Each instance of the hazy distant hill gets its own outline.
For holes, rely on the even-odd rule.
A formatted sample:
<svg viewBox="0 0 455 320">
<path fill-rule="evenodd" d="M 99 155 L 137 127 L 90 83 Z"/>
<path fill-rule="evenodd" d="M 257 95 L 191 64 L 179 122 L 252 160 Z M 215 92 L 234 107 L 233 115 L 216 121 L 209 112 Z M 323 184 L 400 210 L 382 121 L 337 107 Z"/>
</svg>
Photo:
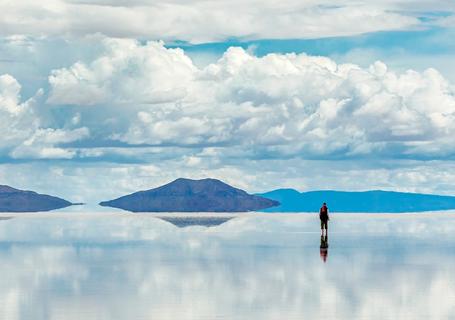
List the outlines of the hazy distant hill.
<svg viewBox="0 0 455 320">
<path fill-rule="evenodd" d="M 279 202 L 268 199 L 255 195 L 251 195 L 242 190 L 233 187 L 221 181 L 214 179 L 193 180 L 180 178 L 170 183 L 154 189 L 138 192 L 109 201 L 101 202 L 100 205 L 118 208 L 134 212 L 232 212 L 255 211 L 279 205 Z"/>
<path fill-rule="evenodd" d="M 273 191 L 261 194 L 259 195 L 281 202 L 280 206 L 267 209 L 260 211 L 275 212 L 313 212 L 318 211 L 323 202 L 327 202 L 331 212 L 388 212 L 392 213 L 446 210 L 455 209 L 455 197 L 423 194 L 381 191 L 350 192 L 336 191 L 323 191 L 299 192 L 293 189 L 279 189 Z"/>
<path fill-rule="evenodd" d="M 39 194 L 35 192 L 19 190 L 5 185 L 0 185 L 0 212 L 30 212 L 47 211 L 67 207 L 73 204 L 63 199 L 47 195 Z"/>
</svg>

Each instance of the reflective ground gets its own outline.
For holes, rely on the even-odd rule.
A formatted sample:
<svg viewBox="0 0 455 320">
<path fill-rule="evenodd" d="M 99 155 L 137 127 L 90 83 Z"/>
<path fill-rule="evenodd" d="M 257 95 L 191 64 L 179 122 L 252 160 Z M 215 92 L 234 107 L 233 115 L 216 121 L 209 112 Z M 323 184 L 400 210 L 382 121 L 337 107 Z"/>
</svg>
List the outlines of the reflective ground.
<svg viewBox="0 0 455 320">
<path fill-rule="evenodd" d="M 345 214 L 332 215 L 328 239 L 321 238 L 316 214 L 243 214 L 231 219 L 198 218 L 204 226 L 196 225 L 196 220 L 178 217 L 191 224 L 177 224 L 148 215 L 100 214 L 16 215 L 10 220 L 0 219 L 0 319 L 25 319 L 29 320 L 54 319 L 265 319 L 455 319 L 455 213 L 379 215 Z"/>
</svg>

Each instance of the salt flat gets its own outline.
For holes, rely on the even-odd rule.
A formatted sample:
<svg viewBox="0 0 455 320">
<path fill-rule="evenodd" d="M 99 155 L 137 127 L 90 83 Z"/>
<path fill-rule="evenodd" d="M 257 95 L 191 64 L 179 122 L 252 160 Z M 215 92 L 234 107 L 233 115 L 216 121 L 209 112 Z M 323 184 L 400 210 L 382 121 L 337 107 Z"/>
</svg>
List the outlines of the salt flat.
<svg viewBox="0 0 455 320">
<path fill-rule="evenodd" d="M 118 212 L 85 212 L 73 213 L 56 212 L 50 213 L 1 215 L 15 218 L 0 222 L 0 274 L 9 276 L 0 277 L 0 319 L 24 320 L 61 319 L 301 319 L 455 319 L 455 212 L 403 214 L 332 214 L 327 253 L 322 248 L 317 214 L 279 214 L 247 213 L 220 215 L 233 218 L 215 227 L 191 226 L 180 228 L 157 217 L 211 217 L 215 214 L 134 214 Z"/>
</svg>

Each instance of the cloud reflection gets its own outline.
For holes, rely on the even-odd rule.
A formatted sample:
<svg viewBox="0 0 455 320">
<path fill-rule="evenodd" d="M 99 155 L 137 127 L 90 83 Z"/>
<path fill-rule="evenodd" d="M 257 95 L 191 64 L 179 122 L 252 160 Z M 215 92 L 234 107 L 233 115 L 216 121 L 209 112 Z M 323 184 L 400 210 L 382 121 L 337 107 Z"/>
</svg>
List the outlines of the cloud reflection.
<svg viewBox="0 0 455 320">
<path fill-rule="evenodd" d="M 441 220 L 452 230 L 455 225 L 449 214 L 438 218 L 402 216 L 376 218 L 377 232 L 357 232 L 362 224 L 367 231 L 373 229 L 374 219 L 354 216 L 334 218 L 330 244 L 330 257 L 324 265 L 318 253 L 320 239 L 317 220 L 314 233 L 310 229 L 314 217 L 286 215 L 279 219 L 275 216 L 255 215 L 237 218 L 213 228 L 195 227 L 180 229 L 163 221 L 149 217 L 134 217 L 15 219 L 0 222 L 0 319 L 89 319 L 360 319 L 450 319 L 455 313 L 455 277 L 452 271 L 455 266 L 455 237 L 440 231 Z M 418 237 L 414 230 L 428 230 L 432 237 Z M 400 234 L 393 231 L 405 227 L 409 228 Z"/>
</svg>

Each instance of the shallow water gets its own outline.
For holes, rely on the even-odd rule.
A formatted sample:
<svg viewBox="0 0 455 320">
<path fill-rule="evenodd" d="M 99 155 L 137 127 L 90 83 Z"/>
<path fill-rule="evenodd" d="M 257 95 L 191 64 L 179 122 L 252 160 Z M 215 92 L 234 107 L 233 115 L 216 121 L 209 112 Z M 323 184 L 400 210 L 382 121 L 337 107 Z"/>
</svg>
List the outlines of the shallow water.
<svg viewBox="0 0 455 320">
<path fill-rule="evenodd" d="M 149 215 L 71 215 L 21 216 L 15 215 L 13 219 L 0 221 L 0 319 L 85 319 L 376 319 L 455 319 L 455 213 L 380 215 L 341 214 L 332 216 L 326 257 L 321 245 L 317 217 L 305 214 L 244 214 L 215 227 L 193 226 L 182 228 Z"/>
</svg>

